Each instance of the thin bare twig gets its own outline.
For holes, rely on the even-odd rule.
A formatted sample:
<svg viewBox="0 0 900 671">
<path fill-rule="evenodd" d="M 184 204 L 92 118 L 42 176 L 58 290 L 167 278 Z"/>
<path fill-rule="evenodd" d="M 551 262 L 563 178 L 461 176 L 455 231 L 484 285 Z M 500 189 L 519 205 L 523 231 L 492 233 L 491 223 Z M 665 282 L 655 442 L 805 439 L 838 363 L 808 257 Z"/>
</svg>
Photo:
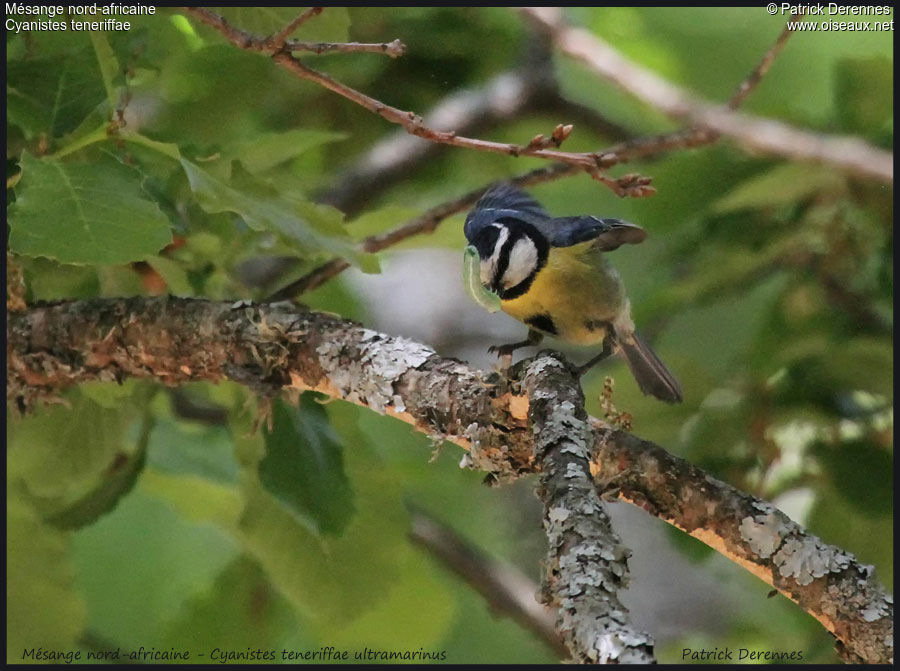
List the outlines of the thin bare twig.
<svg viewBox="0 0 900 671">
<path fill-rule="evenodd" d="M 561 116 L 614 141 L 630 137 L 630 133 L 591 108 L 563 98 L 554 71 L 549 41 L 540 33 L 534 32 L 529 38 L 515 68 L 498 74 L 478 87 L 460 89 L 447 95 L 424 115 L 426 125 L 467 135 L 479 135 L 501 122 L 517 117 L 526 112 L 539 112 L 554 116 Z M 450 147 L 418 138 L 398 129 L 375 143 L 340 174 L 334 184 L 319 194 L 318 199 L 342 210 L 349 219 L 373 200 L 376 193 L 388 187 L 422 163 Z"/>
<path fill-rule="evenodd" d="M 292 21 L 286 25 L 283 29 L 269 36 L 268 41 L 271 46 L 277 49 L 282 47 L 285 43 L 290 34 L 311 18 L 319 14 L 323 11 L 324 7 L 311 7 L 302 13 Z"/>
<path fill-rule="evenodd" d="M 737 112 L 733 109 L 748 93 L 739 89 L 735 96 L 735 105 L 718 106 L 699 98 L 628 59 L 606 42 L 584 29 L 563 24 L 558 8 L 522 8 L 521 12 L 546 30 L 561 51 L 583 62 L 593 71 L 631 94 L 674 118 L 688 121 L 734 139 L 747 148 L 768 154 L 798 159 L 824 162 L 856 175 L 889 183 L 893 181 L 893 153 L 873 147 L 857 137 L 819 134 L 774 120 Z M 771 59 L 762 63 L 751 75 L 748 86 L 759 80 L 774 58 L 774 53 Z M 787 38 L 783 33 L 776 45 L 776 52 Z"/>
<path fill-rule="evenodd" d="M 513 156 L 527 156 L 570 164 L 583 170 L 593 177 L 598 178 L 604 166 L 598 162 L 598 155 L 590 152 L 565 152 L 531 144 L 521 145 L 484 140 L 462 136 L 453 131 L 440 131 L 427 126 L 420 116 L 410 111 L 405 111 L 382 102 L 305 65 L 291 54 L 289 44 L 278 47 L 268 38 L 260 38 L 230 25 L 225 18 L 205 8 L 185 8 L 190 13 L 217 30 L 236 46 L 246 50 L 270 53 L 274 61 L 298 77 L 314 82 L 364 108 L 401 127 L 409 133 L 436 143 Z M 650 193 L 649 189 L 641 188 L 630 189 L 619 184 L 616 180 L 600 179 L 601 183 L 608 185 L 620 196 L 642 197 Z"/>
<path fill-rule="evenodd" d="M 481 151 L 503 154 L 516 157 L 526 156 L 560 162 L 572 165 L 585 171 L 592 175 L 603 166 L 599 165 L 596 154 L 589 152 L 570 153 L 528 144 L 524 145 L 497 142 L 461 136 L 454 131 L 439 131 L 425 125 L 422 118 L 413 112 L 403 110 L 381 102 L 303 64 L 289 53 L 282 51 L 272 55 L 274 61 L 297 76 L 314 82 L 340 95 L 391 122 L 400 126 L 409 133 L 432 142 Z M 639 196 L 645 194 L 620 191 L 617 195 L 634 195 Z"/>
<path fill-rule="evenodd" d="M 411 516 L 410 538 L 423 547 L 461 578 L 485 599 L 493 611 L 507 615 L 538 636 L 562 658 L 568 658 L 569 652 L 556 630 L 554 615 L 551 610 L 537 601 L 536 596 L 540 590 L 539 585 L 528 578 L 513 566 L 501 563 L 487 556 L 469 543 L 448 527 L 422 511 L 414 510 Z"/>
<path fill-rule="evenodd" d="M 405 54 L 407 46 L 398 39 L 385 43 L 363 43 L 353 42 L 341 43 L 319 42 L 306 42 L 295 40 L 288 41 L 285 45 L 285 49 L 289 51 L 308 51 L 318 54 L 334 52 L 344 53 L 357 52 L 364 52 L 385 54 L 392 58 L 397 58 Z"/>
<path fill-rule="evenodd" d="M 728 102 L 727 107 L 733 110 L 738 108 L 761 81 L 767 73 L 789 38 L 795 32 L 791 26 L 795 23 L 805 14 L 805 10 L 801 8 L 794 12 L 774 44 L 764 55 L 757 67 L 744 79 Z"/>
<path fill-rule="evenodd" d="M 183 7 L 184 11 L 218 31 L 235 46 L 243 50 L 269 54 L 281 51 L 307 51 L 318 54 L 330 52 L 361 52 L 382 53 L 394 58 L 405 54 L 406 47 L 399 39 L 386 43 L 361 43 L 351 42 L 345 43 L 313 42 L 298 40 L 288 40 L 287 37 L 298 27 L 322 11 L 324 7 L 314 7 L 304 12 L 279 31 L 266 37 L 257 36 L 233 26 L 222 16 L 206 8 L 192 7 Z"/>
</svg>

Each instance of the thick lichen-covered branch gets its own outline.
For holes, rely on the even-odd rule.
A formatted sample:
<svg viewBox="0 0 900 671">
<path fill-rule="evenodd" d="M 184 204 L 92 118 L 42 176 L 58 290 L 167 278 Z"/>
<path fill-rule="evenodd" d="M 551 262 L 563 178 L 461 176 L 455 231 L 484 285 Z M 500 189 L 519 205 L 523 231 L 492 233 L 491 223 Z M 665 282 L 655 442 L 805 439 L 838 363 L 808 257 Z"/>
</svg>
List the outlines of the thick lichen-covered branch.
<svg viewBox="0 0 900 671">
<path fill-rule="evenodd" d="M 539 496 L 544 504 L 544 525 L 549 545 L 544 580 L 545 598 L 559 609 L 558 628 L 575 659 L 587 663 L 654 663 L 653 640 L 648 634 L 634 630 L 629 621 L 627 610 L 619 600 L 618 591 L 627 585 L 628 575 L 627 558 L 630 554 L 613 531 L 594 484 L 590 469 L 592 431 L 584 406 L 584 399 L 578 380 L 563 361 L 553 356 L 540 356 L 528 366 L 523 383 L 529 402 L 529 420 L 534 436 L 535 463 L 542 471 Z"/>
<path fill-rule="evenodd" d="M 769 584 L 804 608 L 840 641 L 839 652 L 849 662 L 887 663 L 893 659 L 893 606 L 891 598 L 874 578 L 874 567 L 861 564 L 850 554 L 817 538 L 770 504 L 740 491 L 667 452 L 658 446 L 621 431 L 614 431 L 594 420 L 594 459 L 592 467 L 598 486 L 607 493 L 634 504 L 694 536 Z"/>
<path fill-rule="evenodd" d="M 431 436 L 463 445 L 480 467 L 502 478 L 531 470 L 531 441 L 523 427 L 510 426 L 508 413 L 495 401 L 493 387 L 482 374 L 456 361 L 439 357 L 429 348 L 403 338 L 387 336 L 329 314 L 301 310 L 289 303 L 252 305 L 170 297 L 136 297 L 37 304 L 20 313 L 9 314 L 7 334 L 7 399 L 23 409 L 71 384 L 92 380 L 119 382 L 127 377 L 152 378 L 170 386 L 192 381 L 234 380 L 266 395 L 285 389 L 313 390 L 395 416 Z"/>
<path fill-rule="evenodd" d="M 119 382 L 128 377 L 151 378 L 172 386 L 191 381 L 235 380 L 267 395 L 284 389 L 315 390 L 398 418 L 431 437 L 449 440 L 469 451 L 467 461 L 499 480 L 539 471 L 543 463 L 534 459 L 535 438 L 527 422 L 548 422 L 540 413 L 563 412 L 551 407 L 531 409 L 527 394 L 510 394 L 496 378 L 439 355 L 421 344 L 381 334 L 332 315 L 300 310 L 287 303 L 254 305 L 168 297 L 136 297 L 37 304 L 7 315 L 7 398 L 22 411 L 72 384 L 94 380 Z M 628 501 L 690 533 L 748 570 L 806 609 L 837 637 L 846 659 L 888 664 L 893 658 L 893 603 L 868 568 L 846 552 L 822 542 L 768 504 L 732 488 L 647 441 L 608 428 L 592 418 L 595 483 L 599 492 Z M 570 422 L 582 422 L 574 404 Z M 544 451 L 553 447 L 541 436 Z"/>
</svg>

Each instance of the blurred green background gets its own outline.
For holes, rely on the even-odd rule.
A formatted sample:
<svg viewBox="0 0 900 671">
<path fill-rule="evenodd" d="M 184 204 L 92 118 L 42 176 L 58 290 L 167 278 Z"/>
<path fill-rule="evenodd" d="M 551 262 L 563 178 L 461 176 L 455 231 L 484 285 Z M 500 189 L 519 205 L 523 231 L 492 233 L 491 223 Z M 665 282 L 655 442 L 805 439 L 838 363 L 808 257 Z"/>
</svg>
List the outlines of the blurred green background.
<svg viewBox="0 0 900 671">
<path fill-rule="evenodd" d="M 22 661 L 22 650 L 212 650 L 341 648 L 446 652 L 446 663 L 542 663 L 558 659 L 545 642 L 489 608 L 482 597 L 409 539 L 411 506 L 438 519 L 484 552 L 537 580 L 545 548 L 533 480 L 489 490 L 478 473 L 459 469 L 459 448 L 436 445 L 404 424 L 341 402 L 275 402 L 272 431 L 253 429 L 258 410 L 253 393 L 234 384 L 196 384 L 174 391 L 146 381 L 89 385 L 64 392 L 63 401 L 8 423 L 8 662 Z M 208 28 L 174 10 L 162 9 L 121 33 L 7 32 L 7 155 L 10 261 L 24 273 L 27 301 L 166 293 L 217 299 L 261 298 L 369 234 L 386 230 L 458 194 L 541 165 L 539 161 L 443 147 L 387 182 L 360 190 L 345 217 L 334 194 L 373 145 L 397 131 L 384 120 L 315 85 L 291 76 L 262 55 L 239 51 Z M 627 201 L 583 175 L 532 189 L 554 215 L 593 213 L 635 220 L 651 233 L 647 243 L 617 250 L 613 259 L 628 286 L 636 321 L 683 384 L 686 401 L 675 408 L 641 396 L 621 362 L 609 362 L 584 379 L 589 411 L 599 416 L 603 377 L 615 376 L 615 404 L 634 415 L 634 431 L 745 491 L 772 501 L 822 539 L 852 552 L 892 588 L 892 188 L 817 165 L 750 155 L 724 139 L 714 146 L 678 152 L 612 170 L 651 175 L 656 195 Z M 536 59 L 556 77 L 552 104 L 528 104 L 507 118 L 485 117 L 473 132 L 486 139 L 523 143 L 561 123 L 576 123 L 564 150 L 590 150 L 678 127 L 568 59 L 552 55 L 515 12 L 502 8 L 328 8 L 298 31 L 304 40 L 404 41 L 409 51 L 397 60 L 370 53 L 303 56 L 304 62 L 387 103 L 420 112 Z M 632 548 L 633 587 L 625 596 L 636 622 L 656 635 L 660 662 L 680 662 L 683 647 L 803 651 L 803 662 L 835 662 L 832 638 L 808 614 L 708 548 L 638 511 L 618 503 L 609 507 L 624 541 Z M 524 327 L 472 305 L 460 283 L 463 214 L 377 258 L 356 254 L 353 269 L 303 298 L 308 304 L 423 343 L 488 368 L 487 346 L 524 334 Z M 892 150 L 893 34 L 888 32 L 796 33 L 743 109 L 823 132 L 855 135 Z M 785 23 L 762 8 L 623 8 L 570 9 L 567 15 L 649 69 L 711 101 L 725 101 L 774 41 Z M 267 35 L 298 14 L 292 9 L 229 8 L 226 15 L 240 28 Z"/>
</svg>

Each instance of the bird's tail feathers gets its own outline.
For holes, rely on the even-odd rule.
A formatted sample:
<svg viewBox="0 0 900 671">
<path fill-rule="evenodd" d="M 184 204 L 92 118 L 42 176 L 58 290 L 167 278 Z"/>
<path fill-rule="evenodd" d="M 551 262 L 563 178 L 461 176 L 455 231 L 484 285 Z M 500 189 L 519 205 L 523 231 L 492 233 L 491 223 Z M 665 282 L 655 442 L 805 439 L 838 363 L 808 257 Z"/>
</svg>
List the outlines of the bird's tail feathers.
<svg viewBox="0 0 900 671">
<path fill-rule="evenodd" d="M 669 403 L 680 403 L 683 399 L 681 386 L 672 374 L 653 351 L 635 332 L 628 342 L 623 339 L 620 343 L 623 354 L 634 377 L 643 393 Z"/>
</svg>

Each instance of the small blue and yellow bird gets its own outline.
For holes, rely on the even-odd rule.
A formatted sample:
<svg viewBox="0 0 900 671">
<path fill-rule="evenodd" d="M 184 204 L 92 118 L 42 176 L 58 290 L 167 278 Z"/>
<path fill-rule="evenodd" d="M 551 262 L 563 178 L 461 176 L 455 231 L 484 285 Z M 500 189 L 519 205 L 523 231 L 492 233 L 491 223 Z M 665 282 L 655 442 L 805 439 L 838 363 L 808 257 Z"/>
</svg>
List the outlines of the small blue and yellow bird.
<svg viewBox="0 0 900 671">
<path fill-rule="evenodd" d="M 621 352 L 642 392 L 670 403 L 682 402 L 682 391 L 678 382 L 647 344 L 637 336 L 630 312 L 630 304 L 620 277 L 604 255 L 624 244 L 638 244 L 646 238 L 646 232 L 641 227 L 618 219 L 589 216 L 551 217 L 537 201 L 510 184 L 499 184 L 486 192 L 466 218 L 464 232 L 469 244 L 466 251 L 469 291 L 487 309 L 498 308 L 529 326 L 528 339 L 520 342 L 492 347 L 491 352 L 507 355 L 522 347 L 539 344 L 546 333 L 567 342 L 584 345 L 602 344 L 602 351 L 578 370 L 582 373 L 614 352 Z"/>
</svg>

